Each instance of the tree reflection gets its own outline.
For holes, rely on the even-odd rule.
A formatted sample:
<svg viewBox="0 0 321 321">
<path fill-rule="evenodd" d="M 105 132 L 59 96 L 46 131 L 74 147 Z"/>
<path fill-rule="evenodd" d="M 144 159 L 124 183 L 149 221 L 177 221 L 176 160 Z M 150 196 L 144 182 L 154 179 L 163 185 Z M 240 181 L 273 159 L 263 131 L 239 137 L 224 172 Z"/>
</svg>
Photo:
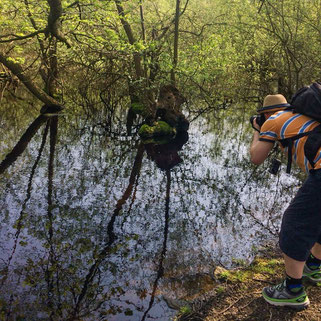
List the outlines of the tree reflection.
<svg viewBox="0 0 321 321">
<path fill-rule="evenodd" d="M 40 115 L 34 120 L 21 137 L 18 142 L 15 146 L 10 153 L 8 153 L 4 159 L 0 164 L 0 174 L 1 174 L 11 165 L 15 162 L 20 155 L 24 152 L 28 145 L 39 129 L 48 119 L 49 117 L 45 115 Z"/>
<path fill-rule="evenodd" d="M 185 143 L 188 141 L 188 131 L 179 131 L 174 138 L 163 144 L 159 144 L 155 143 L 145 144 L 145 148 L 149 157 L 153 160 L 160 169 L 165 170 L 169 170 L 183 161 L 181 157 L 179 156 L 178 151 L 180 151 Z"/>
<path fill-rule="evenodd" d="M 29 200 L 31 196 L 31 193 L 33 178 L 35 174 L 35 171 L 38 165 L 45 145 L 49 127 L 49 121 L 47 121 L 45 129 L 43 133 L 42 141 L 39 150 L 36 160 L 33 165 L 29 179 L 26 193 L 26 197 L 22 205 L 22 208 L 16 224 L 16 230 L 14 239 L 14 243 L 11 255 L 9 256 L 7 265 L 6 270 L 8 271 L 10 264 L 16 250 L 23 223 L 25 216 L 26 205 Z M 27 147 L 28 143 L 37 131 L 36 128 L 39 129 L 43 122 L 43 121 L 48 119 L 48 117 L 40 116 L 35 120 L 25 133 L 11 152 L 7 155 L 5 159 L 0 165 L 0 167 L 3 171 L 11 165 L 23 151 Z M 4 277 L 1 281 L 1 286 L 2 286 L 7 277 Z"/>
<path fill-rule="evenodd" d="M 0 182 L 1 233 L 0 254 L 0 311 L 12 318 L 22 317 L 37 320 L 146 320 L 152 318 L 164 321 L 169 319 L 172 313 L 161 299 L 163 293 L 170 297 L 181 298 L 189 291 L 188 284 L 196 291 L 193 275 L 198 275 L 207 267 L 209 262 L 233 255 L 238 240 L 248 254 L 251 240 L 249 233 L 265 232 L 271 221 L 270 217 L 261 217 L 262 208 L 273 209 L 260 196 L 262 192 L 270 189 L 256 173 L 241 156 L 242 143 L 235 143 L 232 130 L 212 137 L 193 132 L 178 132 L 174 139 L 161 143 L 142 144 L 136 137 L 129 138 L 118 136 L 112 139 L 98 132 L 82 131 L 81 125 L 75 131 L 59 120 L 59 141 L 58 136 L 58 117 L 47 117 L 42 135 L 36 135 L 34 140 L 29 138 L 28 152 L 22 154 L 20 149 L 19 173 L 12 165 L 11 177 L 5 174 Z M 274 196 L 277 200 L 280 192 L 275 188 L 272 205 L 274 210 L 280 206 L 280 202 L 274 203 Z M 250 196 L 257 207 L 257 212 L 249 202 Z M 18 155 L 5 159 L 17 159 Z"/>
<path fill-rule="evenodd" d="M 169 214 L 170 196 L 171 178 L 171 174 L 170 169 L 166 169 L 166 176 L 167 180 L 166 189 L 165 208 L 164 223 L 165 221 L 164 228 L 163 241 L 162 250 L 160 256 L 160 258 L 156 278 L 152 287 L 152 291 L 150 301 L 147 310 L 145 311 L 141 320 L 144 321 L 146 318 L 154 303 L 157 289 L 159 280 L 164 276 L 164 262 L 166 254 L 167 248 L 168 233 L 169 221 Z"/>
<path fill-rule="evenodd" d="M 122 196 L 117 202 L 116 207 L 107 226 L 107 235 L 105 245 L 98 255 L 98 256 L 93 265 L 89 269 L 89 271 L 84 279 L 81 291 L 76 300 L 75 307 L 70 320 L 79 317 L 79 313 L 81 308 L 82 301 L 83 301 L 88 291 L 89 287 L 93 281 L 102 262 L 111 254 L 112 246 L 116 239 L 116 236 L 114 232 L 114 227 L 115 221 L 121 210 L 123 206 L 130 196 L 132 192 L 135 183 L 138 179 L 142 163 L 144 152 L 144 148 L 143 144 L 139 144 L 137 152 L 130 176 L 128 185 L 125 191 Z"/>
</svg>

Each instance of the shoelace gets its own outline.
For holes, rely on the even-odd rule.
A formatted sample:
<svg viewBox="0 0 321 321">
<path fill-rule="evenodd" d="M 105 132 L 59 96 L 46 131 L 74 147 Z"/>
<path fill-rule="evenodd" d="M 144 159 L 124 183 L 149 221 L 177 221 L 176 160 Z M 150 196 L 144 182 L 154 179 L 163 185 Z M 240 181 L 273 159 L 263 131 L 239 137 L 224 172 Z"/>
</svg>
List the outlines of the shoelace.
<svg viewBox="0 0 321 321">
<path fill-rule="evenodd" d="M 281 283 L 275 286 L 275 290 L 276 289 L 280 292 L 284 289 L 285 285 L 284 283 L 285 282 Z"/>
</svg>

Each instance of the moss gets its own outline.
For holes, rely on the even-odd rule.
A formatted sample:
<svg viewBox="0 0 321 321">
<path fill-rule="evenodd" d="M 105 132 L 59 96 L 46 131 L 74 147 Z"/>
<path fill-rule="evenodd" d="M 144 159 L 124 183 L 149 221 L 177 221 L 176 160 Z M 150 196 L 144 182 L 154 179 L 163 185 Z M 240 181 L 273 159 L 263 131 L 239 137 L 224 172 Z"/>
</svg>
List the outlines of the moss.
<svg viewBox="0 0 321 321">
<path fill-rule="evenodd" d="M 192 312 L 192 310 L 190 306 L 188 305 L 184 305 L 186 306 L 182 306 L 180 309 L 180 314 L 188 314 Z"/>
<path fill-rule="evenodd" d="M 225 271 L 219 274 L 219 280 L 223 281 L 236 282 L 243 282 L 247 280 L 250 276 L 250 274 L 248 271 L 244 270 L 237 270 L 233 271 Z"/>
<path fill-rule="evenodd" d="M 137 114 L 141 115 L 145 115 L 146 111 L 146 109 L 144 105 L 142 103 L 138 102 L 135 102 L 131 104 L 131 107 L 134 113 Z"/>
<path fill-rule="evenodd" d="M 154 129 L 153 127 L 146 124 L 145 124 L 141 126 L 138 133 L 140 137 L 145 138 L 152 138 L 154 133 Z"/>
<path fill-rule="evenodd" d="M 221 272 L 218 277 L 219 280 L 231 280 L 232 278 L 232 274 L 231 272 L 226 270 L 226 271 Z"/>
<path fill-rule="evenodd" d="M 282 263 L 281 261 L 276 259 L 273 259 L 269 261 L 268 260 L 267 265 L 271 267 L 275 267 L 281 265 Z"/>
<path fill-rule="evenodd" d="M 266 260 L 262 258 L 259 258 L 255 260 L 251 266 L 251 269 L 254 273 L 263 274 L 265 273 L 272 274 L 276 271 L 275 270 L 276 267 L 281 265 L 281 261 L 276 259 Z"/>
<path fill-rule="evenodd" d="M 254 278 L 264 279 L 266 275 L 273 275 L 282 265 L 282 260 L 278 259 L 272 259 L 268 260 L 263 258 L 258 258 L 248 267 L 243 266 L 242 268 L 233 270 L 224 270 L 219 272 L 216 276 L 217 279 L 221 281 L 234 282 L 239 282 L 243 283 Z"/>
<path fill-rule="evenodd" d="M 154 133 L 156 136 L 172 136 L 176 133 L 175 132 L 174 128 L 170 126 L 170 125 L 163 121 L 157 121 L 159 122 L 155 122 L 155 126 Z"/>
<path fill-rule="evenodd" d="M 155 139 L 159 140 L 159 137 L 171 137 L 175 135 L 175 129 L 168 125 L 166 122 L 162 121 L 157 121 L 159 122 L 155 122 L 153 126 L 150 126 L 146 124 L 142 125 L 138 133 L 140 137 L 144 140 L 151 140 L 149 139 L 155 140 Z M 151 143 L 152 141 L 148 142 L 144 142 L 147 143 Z"/>
<path fill-rule="evenodd" d="M 225 288 L 223 286 L 219 286 L 215 289 L 217 294 L 220 294 L 225 292 Z"/>
</svg>

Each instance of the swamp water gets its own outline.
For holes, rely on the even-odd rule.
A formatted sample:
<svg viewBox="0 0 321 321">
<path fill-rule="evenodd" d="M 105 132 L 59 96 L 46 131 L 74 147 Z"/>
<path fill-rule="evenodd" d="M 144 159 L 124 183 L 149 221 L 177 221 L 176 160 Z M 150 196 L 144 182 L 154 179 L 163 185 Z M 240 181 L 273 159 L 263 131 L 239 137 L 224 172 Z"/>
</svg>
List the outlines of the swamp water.
<svg viewBox="0 0 321 321">
<path fill-rule="evenodd" d="M 137 137 L 118 136 L 108 137 L 100 127 L 74 120 L 68 115 L 37 120 L 35 127 L 23 136 L 27 128 L 16 120 L 17 127 L 6 126 L 6 120 L 2 119 L 1 127 L 0 160 L 3 171 L 0 177 L 0 315 L 3 320 L 157 320 L 164 321 L 171 320 L 177 312 L 167 306 L 168 299 L 192 299 L 210 286 L 210 272 L 217 263 L 229 268 L 240 262 L 249 263 L 254 257 L 258 248 L 267 240 L 276 237 L 279 226 L 281 214 L 298 186 L 298 180 L 284 173 L 284 167 L 277 176 L 269 174 L 267 168 L 269 164 L 256 168 L 249 163 L 248 149 L 252 134 L 247 120 L 241 125 L 237 119 L 225 117 L 224 123 L 202 118 L 191 123 L 188 135 L 183 135 L 182 139 L 164 147 L 142 145 Z M 22 143 L 14 150 L 19 156 L 10 154 L 22 135 Z M 163 163 L 167 169 L 158 168 Z"/>
</svg>

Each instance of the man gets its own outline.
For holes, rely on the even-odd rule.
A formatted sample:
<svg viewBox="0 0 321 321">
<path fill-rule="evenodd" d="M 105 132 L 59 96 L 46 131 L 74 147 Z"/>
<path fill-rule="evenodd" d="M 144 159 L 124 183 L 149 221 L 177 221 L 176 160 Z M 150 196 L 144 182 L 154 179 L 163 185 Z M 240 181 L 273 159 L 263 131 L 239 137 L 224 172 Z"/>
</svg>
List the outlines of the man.
<svg viewBox="0 0 321 321">
<path fill-rule="evenodd" d="M 314 160 L 314 169 L 310 164 L 304 154 L 304 145 L 308 137 L 305 136 L 293 142 L 292 158 L 302 170 L 309 172 L 309 176 L 292 201 L 283 216 L 279 238 L 279 244 L 284 256 L 286 277 L 282 283 L 275 286 L 265 287 L 262 292 L 263 298 L 272 305 L 287 306 L 300 310 L 306 308 L 309 304 L 309 300 L 302 284 L 302 276 L 315 283 L 321 280 L 321 147 Z M 265 96 L 263 107 L 258 110 L 259 114 L 264 115 L 265 119 L 261 129 L 254 118 L 253 125 L 255 129 L 250 149 L 251 161 L 257 165 L 261 164 L 268 156 L 276 141 L 309 131 L 320 124 L 306 116 L 295 113 L 288 109 L 289 105 L 284 96 L 278 94 Z"/>
</svg>

